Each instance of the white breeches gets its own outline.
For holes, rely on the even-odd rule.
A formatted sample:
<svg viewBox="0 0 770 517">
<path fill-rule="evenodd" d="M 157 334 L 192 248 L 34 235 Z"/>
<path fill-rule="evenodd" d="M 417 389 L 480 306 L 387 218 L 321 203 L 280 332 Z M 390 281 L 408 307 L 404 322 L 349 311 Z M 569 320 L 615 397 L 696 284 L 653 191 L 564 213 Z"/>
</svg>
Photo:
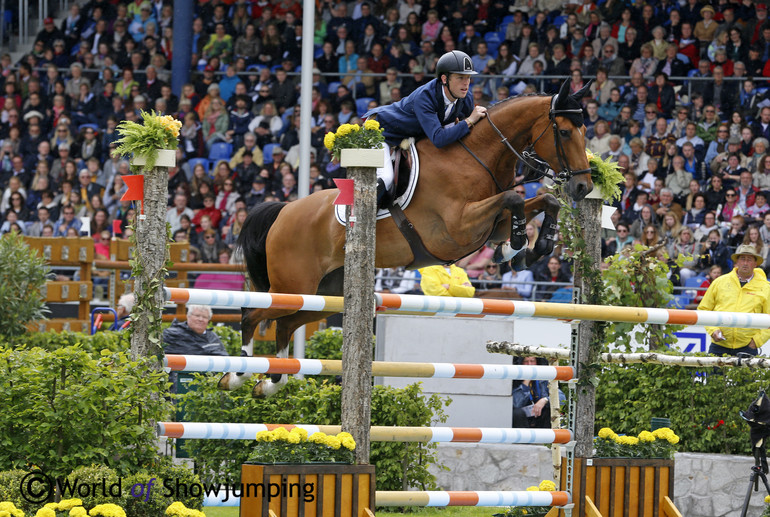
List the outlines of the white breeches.
<svg viewBox="0 0 770 517">
<path fill-rule="evenodd" d="M 376 169 L 376 173 L 377 179 L 382 179 L 388 192 L 391 192 L 394 182 L 394 175 L 393 164 L 390 152 L 390 148 L 387 144 L 383 144 L 383 150 L 385 157 L 385 163 L 384 167 Z"/>
</svg>

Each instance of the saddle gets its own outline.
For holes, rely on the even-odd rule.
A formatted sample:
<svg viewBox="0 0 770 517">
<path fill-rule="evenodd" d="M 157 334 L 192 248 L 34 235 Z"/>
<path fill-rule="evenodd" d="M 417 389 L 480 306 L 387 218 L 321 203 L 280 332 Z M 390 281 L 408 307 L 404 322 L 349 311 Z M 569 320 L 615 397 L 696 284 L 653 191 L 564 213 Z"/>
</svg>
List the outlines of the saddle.
<svg viewBox="0 0 770 517">
<path fill-rule="evenodd" d="M 408 243 L 415 259 L 407 267 L 407 269 L 417 269 L 431 265 L 440 264 L 448 265 L 452 262 L 443 261 L 433 256 L 426 248 L 419 234 L 412 224 L 406 217 L 403 211 L 410 203 L 414 194 L 419 178 L 419 157 L 416 150 L 414 138 L 410 138 L 402 142 L 391 154 L 394 161 L 394 190 L 386 204 L 386 208 L 378 209 L 376 218 L 378 220 L 392 217 L 394 222 Z M 346 218 L 344 205 L 336 205 L 335 210 L 335 216 L 338 222 L 344 226 Z"/>
</svg>

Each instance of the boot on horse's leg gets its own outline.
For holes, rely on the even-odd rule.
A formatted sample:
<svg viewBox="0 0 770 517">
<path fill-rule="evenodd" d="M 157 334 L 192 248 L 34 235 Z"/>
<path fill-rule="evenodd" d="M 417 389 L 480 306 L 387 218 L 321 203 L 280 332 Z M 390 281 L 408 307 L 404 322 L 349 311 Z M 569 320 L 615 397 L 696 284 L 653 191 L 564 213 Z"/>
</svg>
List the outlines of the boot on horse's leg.
<svg viewBox="0 0 770 517">
<path fill-rule="evenodd" d="M 500 263 L 508 261 L 527 248 L 528 242 L 526 231 L 526 220 L 524 212 L 524 201 L 519 195 L 512 191 L 508 191 L 505 195 L 502 207 L 510 209 L 511 213 L 511 226 L 510 241 L 503 243 L 496 248 L 493 257 L 493 262 Z"/>
</svg>

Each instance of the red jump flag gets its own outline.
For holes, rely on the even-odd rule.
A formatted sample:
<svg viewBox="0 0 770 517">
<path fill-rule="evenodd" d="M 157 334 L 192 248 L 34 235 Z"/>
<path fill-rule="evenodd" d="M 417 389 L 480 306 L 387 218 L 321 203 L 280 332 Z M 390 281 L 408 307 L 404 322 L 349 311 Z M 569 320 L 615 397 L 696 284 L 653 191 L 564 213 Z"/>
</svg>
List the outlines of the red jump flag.
<svg viewBox="0 0 770 517">
<path fill-rule="evenodd" d="M 144 195 L 144 175 L 121 175 L 122 178 L 127 187 L 127 190 L 121 198 L 120 201 L 143 201 Z"/>
<path fill-rule="evenodd" d="M 121 225 L 121 220 L 117 219 L 113 221 L 112 226 L 112 230 L 113 236 L 121 235 L 122 234 Z"/>
<path fill-rule="evenodd" d="M 354 179 L 334 179 L 334 182 L 340 192 L 334 202 L 334 205 L 354 205 Z"/>
</svg>

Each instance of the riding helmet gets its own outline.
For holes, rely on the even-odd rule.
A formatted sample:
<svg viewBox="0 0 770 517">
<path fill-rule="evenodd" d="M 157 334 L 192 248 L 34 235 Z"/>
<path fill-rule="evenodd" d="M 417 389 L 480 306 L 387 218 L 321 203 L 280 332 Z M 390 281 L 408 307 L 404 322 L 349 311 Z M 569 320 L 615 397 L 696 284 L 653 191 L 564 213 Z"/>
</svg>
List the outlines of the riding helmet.
<svg viewBox="0 0 770 517">
<path fill-rule="evenodd" d="M 457 50 L 453 50 L 441 56 L 436 65 L 436 77 L 440 79 L 442 74 L 448 74 L 476 75 L 471 58 L 464 52 Z"/>
</svg>

